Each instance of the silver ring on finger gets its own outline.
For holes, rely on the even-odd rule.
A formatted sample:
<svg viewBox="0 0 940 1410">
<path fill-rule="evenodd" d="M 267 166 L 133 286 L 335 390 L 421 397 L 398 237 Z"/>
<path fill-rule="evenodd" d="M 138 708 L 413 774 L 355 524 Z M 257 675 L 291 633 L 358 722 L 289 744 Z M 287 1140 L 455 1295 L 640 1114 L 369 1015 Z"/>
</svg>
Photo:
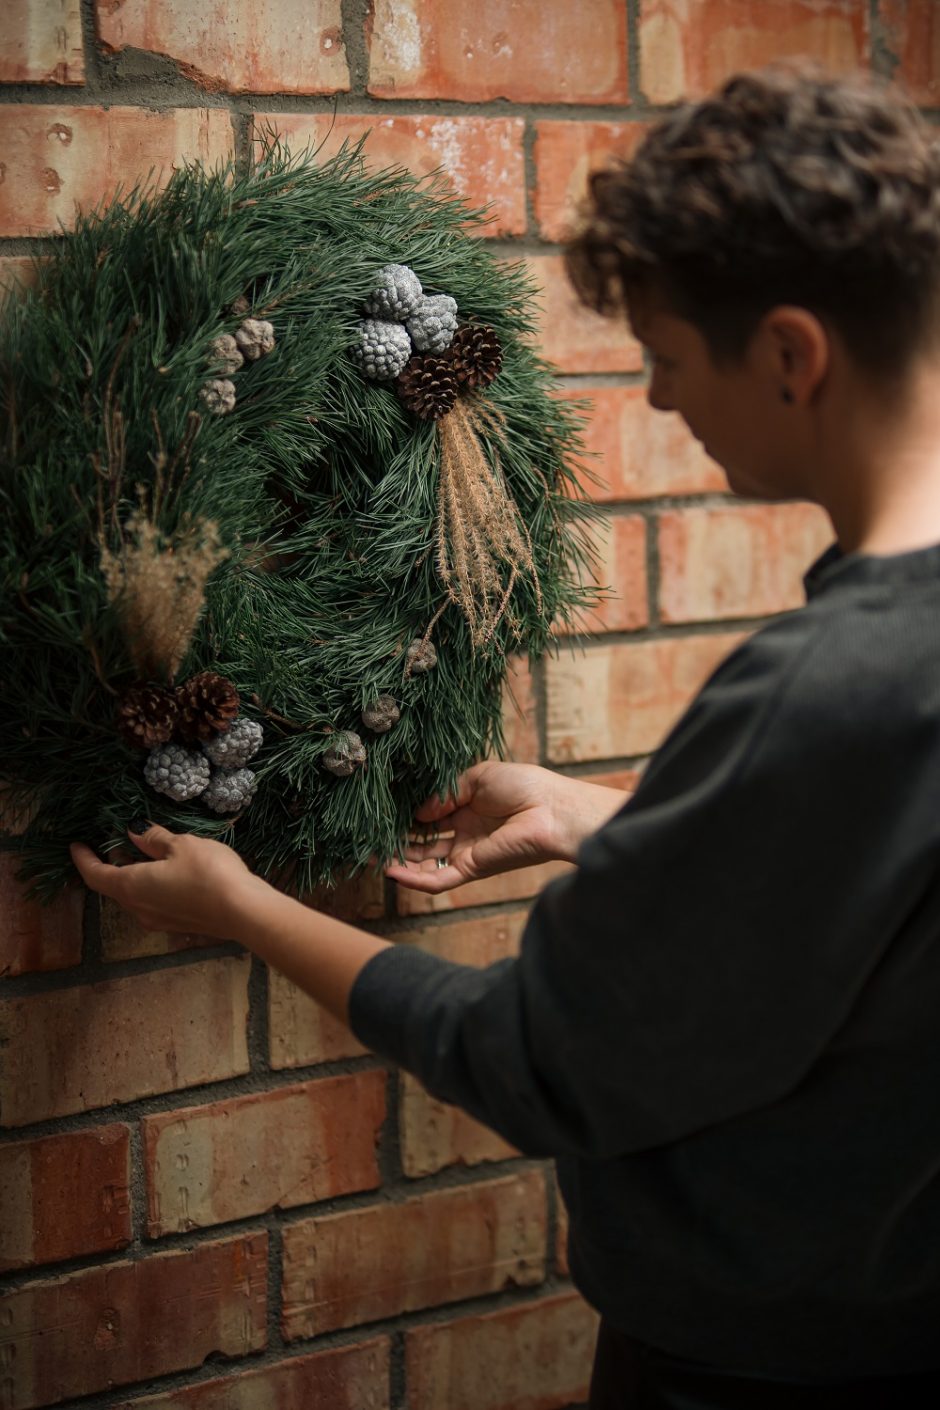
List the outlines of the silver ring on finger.
<svg viewBox="0 0 940 1410">
<path fill-rule="evenodd" d="M 447 867 L 449 865 L 448 860 L 444 857 L 437 857 L 436 860 L 436 868 L 439 869 Z"/>
</svg>

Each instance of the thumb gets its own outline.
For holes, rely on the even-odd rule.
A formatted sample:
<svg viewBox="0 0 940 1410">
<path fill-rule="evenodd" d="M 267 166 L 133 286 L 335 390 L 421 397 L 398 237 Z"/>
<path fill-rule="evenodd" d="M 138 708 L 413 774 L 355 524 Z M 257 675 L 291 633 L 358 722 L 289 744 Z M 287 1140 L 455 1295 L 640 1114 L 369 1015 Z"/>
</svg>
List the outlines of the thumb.
<svg viewBox="0 0 940 1410">
<path fill-rule="evenodd" d="M 170 855 L 176 835 L 162 826 L 145 823 L 139 824 L 135 821 L 128 828 L 128 832 L 139 850 L 152 859 L 164 859 Z"/>
</svg>

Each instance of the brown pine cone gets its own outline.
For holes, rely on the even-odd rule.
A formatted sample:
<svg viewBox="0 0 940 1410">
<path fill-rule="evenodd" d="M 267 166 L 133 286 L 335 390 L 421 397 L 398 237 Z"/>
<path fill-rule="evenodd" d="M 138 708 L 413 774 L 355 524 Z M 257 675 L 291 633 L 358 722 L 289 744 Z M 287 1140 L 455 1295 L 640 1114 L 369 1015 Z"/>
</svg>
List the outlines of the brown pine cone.
<svg viewBox="0 0 940 1410">
<path fill-rule="evenodd" d="M 402 370 L 396 382 L 396 391 L 405 405 L 414 415 L 427 420 L 438 420 L 452 410 L 456 400 L 458 385 L 454 369 L 448 357 L 431 354 L 412 356 Z"/>
<path fill-rule="evenodd" d="M 175 696 L 178 709 L 177 733 L 185 742 L 207 741 L 217 734 L 228 730 L 239 709 L 239 695 L 234 685 L 227 679 L 211 671 L 205 671 L 194 676 L 180 684 L 176 689 Z"/>
<path fill-rule="evenodd" d="M 158 685 L 139 681 L 127 689 L 119 701 L 117 709 L 117 730 L 125 743 L 145 751 L 170 741 L 177 725 L 178 709 L 174 692 Z"/>
<path fill-rule="evenodd" d="M 457 330 L 448 351 L 459 384 L 469 390 L 484 388 L 492 382 L 500 371 L 502 362 L 502 349 L 493 327 L 476 324 L 468 324 Z"/>
</svg>

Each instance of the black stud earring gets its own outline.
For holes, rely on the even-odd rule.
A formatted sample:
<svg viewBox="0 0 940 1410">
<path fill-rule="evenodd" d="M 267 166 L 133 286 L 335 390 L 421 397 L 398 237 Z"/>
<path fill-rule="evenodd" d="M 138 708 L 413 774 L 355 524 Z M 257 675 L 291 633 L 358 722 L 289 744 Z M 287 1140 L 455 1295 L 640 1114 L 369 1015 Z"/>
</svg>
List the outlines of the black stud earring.
<svg viewBox="0 0 940 1410">
<path fill-rule="evenodd" d="M 792 405 L 794 402 L 794 393 L 788 386 L 781 389 L 781 399 L 784 403 Z"/>
</svg>

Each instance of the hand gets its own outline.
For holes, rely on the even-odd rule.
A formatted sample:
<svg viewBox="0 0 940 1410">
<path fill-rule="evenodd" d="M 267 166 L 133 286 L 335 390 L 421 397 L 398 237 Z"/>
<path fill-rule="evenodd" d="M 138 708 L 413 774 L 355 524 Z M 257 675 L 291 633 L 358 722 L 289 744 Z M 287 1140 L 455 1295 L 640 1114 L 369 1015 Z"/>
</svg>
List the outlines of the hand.
<svg viewBox="0 0 940 1410">
<path fill-rule="evenodd" d="M 187 834 L 175 834 L 160 826 L 152 826 L 142 833 L 129 833 L 134 844 L 152 861 L 120 866 L 100 860 L 88 846 L 76 842 L 70 848 L 73 861 L 89 888 L 114 900 L 133 915 L 148 930 L 197 933 L 223 939 L 240 939 L 247 925 L 249 905 L 263 892 L 273 890 L 251 873 L 239 856 L 225 844 Z"/>
<path fill-rule="evenodd" d="M 474 766 L 459 778 L 455 795 L 447 800 L 430 799 L 417 810 L 416 821 L 429 824 L 442 823 L 446 829 L 427 841 L 414 843 L 406 849 L 406 863 L 387 866 L 385 875 L 415 890 L 437 894 L 476 879 L 554 859 L 574 860 L 580 843 L 623 806 L 629 794 L 569 778 L 536 766 L 489 761 Z"/>
</svg>

